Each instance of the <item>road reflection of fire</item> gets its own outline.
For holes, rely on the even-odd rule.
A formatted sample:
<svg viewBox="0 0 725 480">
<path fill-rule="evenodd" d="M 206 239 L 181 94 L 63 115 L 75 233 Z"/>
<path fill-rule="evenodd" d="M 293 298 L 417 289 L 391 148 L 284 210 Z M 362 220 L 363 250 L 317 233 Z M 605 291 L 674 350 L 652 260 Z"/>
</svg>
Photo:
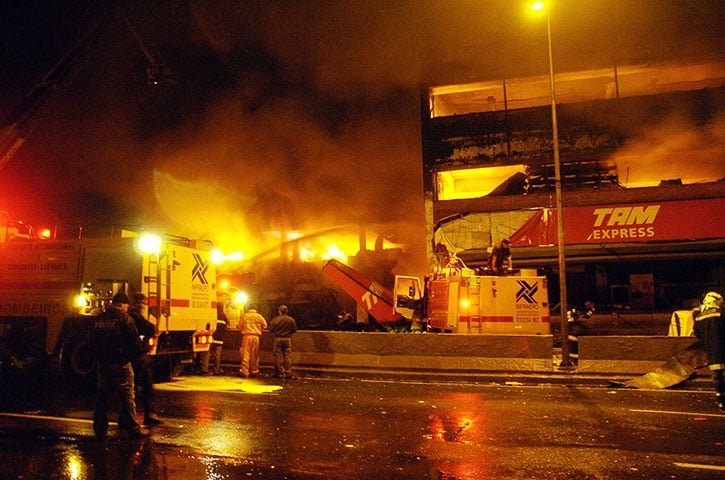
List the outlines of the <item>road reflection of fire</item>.
<svg viewBox="0 0 725 480">
<path fill-rule="evenodd" d="M 72 480 L 77 480 L 85 477 L 86 471 L 85 473 L 86 468 L 83 461 L 82 457 L 76 449 L 72 449 L 66 453 L 65 460 L 65 472 L 68 476 L 66 477 Z"/>
<path fill-rule="evenodd" d="M 428 434 L 423 437 L 432 441 L 422 448 L 426 457 L 440 457 L 434 468 L 437 478 L 463 479 L 482 478 L 490 478 L 489 465 L 485 456 L 481 456 L 480 446 L 486 443 L 487 437 L 485 428 L 487 424 L 486 414 L 481 397 L 477 395 L 463 394 L 456 393 L 443 396 L 433 407 L 434 411 L 428 417 Z M 464 445 L 476 452 L 475 461 L 452 461 L 446 454 L 449 448 L 458 448 L 445 446 L 452 443 Z"/>
<path fill-rule="evenodd" d="M 474 425 L 473 419 L 464 417 L 456 419 L 448 418 L 444 419 L 437 415 L 430 415 L 431 423 L 430 428 L 431 434 L 431 438 L 436 441 L 470 443 L 470 441 L 462 439 L 461 438 L 466 431 Z"/>
<path fill-rule="evenodd" d="M 446 397 L 442 403 L 446 405 L 452 405 L 451 410 L 444 410 L 437 406 L 436 411 L 429 416 L 429 438 L 436 441 L 467 443 L 471 443 L 485 434 L 482 430 L 484 422 L 481 421 L 484 410 L 483 410 L 480 397 L 463 394 L 454 394 Z"/>
</svg>

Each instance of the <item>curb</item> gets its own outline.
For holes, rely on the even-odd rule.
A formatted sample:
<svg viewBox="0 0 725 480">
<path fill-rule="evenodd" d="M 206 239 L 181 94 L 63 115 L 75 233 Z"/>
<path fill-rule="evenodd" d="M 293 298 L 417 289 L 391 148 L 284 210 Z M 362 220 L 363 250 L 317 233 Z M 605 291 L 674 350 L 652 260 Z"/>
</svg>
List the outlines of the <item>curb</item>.
<svg viewBox="0 0 725 480">
<path fill-rule="evenodd" d="M 414 382 L 515 385 L 530 386 L 544 384 L 570 386 L 581 386 L 607 388 L 626 388 L 615 384 L 624 383 L 641 375 L 615 374 L 589 374 L 579 373 L 574 369 L 557 369 L 549 373 L 535 372 L 487 371 L 471 371 L 395 369 L 386 369 L 367 367 L 353 368 L 327 367 L 300 364 L 292 366 L 298 378 L 330 378 L 354 380 L 388 380 Z M 712 390 L 712 383 L 709 376 L 699 374 L 667 390 L 693 391 Z M 272 365 L 263 364 L 259 367 L 264 374 L 272 375 Z M 225 363 L 221 366 L 228 371 L 235 371 L 239 368 L 238 364 Z"/>
</svg>

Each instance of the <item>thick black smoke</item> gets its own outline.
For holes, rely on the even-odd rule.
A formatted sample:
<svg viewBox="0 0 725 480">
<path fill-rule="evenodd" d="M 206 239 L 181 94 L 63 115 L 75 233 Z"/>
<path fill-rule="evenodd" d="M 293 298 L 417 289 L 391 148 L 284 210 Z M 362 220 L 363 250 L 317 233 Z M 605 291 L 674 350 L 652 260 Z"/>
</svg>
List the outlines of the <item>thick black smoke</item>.
<svg viewBox="0 0 725 480">
<path fill-rule="evenodd" d="M 121 10 L 147 41 L 147 52 L 139 46 L 120 17 L 113 18 L 93 42 L 86 47 L 62 87 L 55 90 L 28 127 L 25 145 L 0 173 L 0 208 L 34 222 L 150 224 L 182 235 L 210 238 L 225 248 L 265 249 L 273 239 L 270 232 L 291 231 L 309 232 L 347 224 L 370 223 L 380 234 L 394 234 L 424 256 L 420 115 L 420 86 L 539 75 L 547 73 L 546 22 L 529 14 L 526 1 L 336 0 L 302 2 L 237 0 L 208 2 L 125 2 Z M 723 11 L 721 1 L 654 0 L 604 0 L 597 2 L 558 0 L 551 15 L 554 62 L 559 71 L 667 61 L 695 61 L 721 58 L 723 50 Z M 97 6 L 13 1 L 4 3 L 5 18 L 1 108 L 6 112 L 106 10 Z M 153 88 L 146 83 L 147 53 L 159 51 L 176 81 Z"/>
</svg>

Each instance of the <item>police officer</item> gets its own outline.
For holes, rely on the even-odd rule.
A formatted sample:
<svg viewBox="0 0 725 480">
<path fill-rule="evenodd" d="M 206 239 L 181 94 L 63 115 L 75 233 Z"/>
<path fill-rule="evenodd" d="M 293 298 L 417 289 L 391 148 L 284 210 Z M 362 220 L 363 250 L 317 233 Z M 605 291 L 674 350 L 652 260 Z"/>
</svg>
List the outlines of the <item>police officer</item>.
<svg viewBox="0 0 725 480">
<path fill-rule="evenodd" d="M 720 409 L 725 409 L 725 320 L 722 316 L 723 296 L 717 292 L 711 291 L 704 296 L 700 309 L 695 311 L 693 315 L 695 321 L 693 330 L 695 335 L 703 342 L 708 358 L 708 366 L 710 370 L 715 388 L 717 404 Z"/>
<path fill-rule="evenodd" d="M 112 393 L 118 393 L 120 398 L 120 411 L 118 421 L 119 428 L 132 438 L 148 436 L 150 431 L 141 427 L 136 418 L 134 374 L 131 362 L 138 352 L 139 335 L 133 320 L 127 312 L 130 302 L 128 295 L 122 291 L 114 295 L 110 307 L 96 318 L 91 334 L 91 347 L 97 359 L 98 388 L 93 417 L 93 428 L 97 439 L 105 439 L 108 428 L 108 410 L 109 398 Z"/>
<path fill-rule="evenodd" d="M 134 371 L 135 381 L 144 410 L 144 425 L 149 426 L 158 425 L 163 422 L 156 412 L 155 407 L 155 397 L 153 371 L 153 360 L 148 354 L 149 348 L 149 342 L 157 332 L 154 324 L 148 320 L 148 304 L 146 295 L 142 293 L 137 293 L 133 298 L 133 303 L 128 310 L 129 314 L 133 319 L 139 334 L 143 339 L 140 345 L 140 350 L 132 363 Z"/>
</svg>

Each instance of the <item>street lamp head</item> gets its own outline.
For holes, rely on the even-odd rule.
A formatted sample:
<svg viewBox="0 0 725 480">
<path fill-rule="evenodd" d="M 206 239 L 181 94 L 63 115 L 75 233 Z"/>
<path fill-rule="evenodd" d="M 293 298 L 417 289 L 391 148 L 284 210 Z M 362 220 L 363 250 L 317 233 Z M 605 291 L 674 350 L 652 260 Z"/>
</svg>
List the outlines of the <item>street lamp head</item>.
<svg viewBox="0 0 725 480">
<path fill-rule="evenodd" d="M 546 6 L 546 4 L 542 1 L 536 1 L 531 4 L 530 8 L 535 11 L 543 11 Z"/>
</svg>

